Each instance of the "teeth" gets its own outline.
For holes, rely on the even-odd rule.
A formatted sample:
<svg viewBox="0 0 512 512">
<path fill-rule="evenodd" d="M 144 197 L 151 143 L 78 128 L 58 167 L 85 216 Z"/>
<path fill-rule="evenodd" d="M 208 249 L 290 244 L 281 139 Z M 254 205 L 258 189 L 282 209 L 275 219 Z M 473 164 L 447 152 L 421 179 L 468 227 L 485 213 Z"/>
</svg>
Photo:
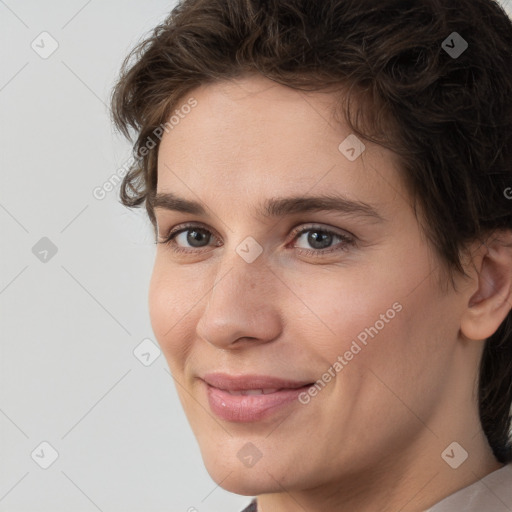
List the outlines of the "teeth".
<svg viewBox="0 0 512 512">
<path fill-rule="evenodd" d="M 257 395 L 274 393 L 274 392 L 278 391 L 278 388 L 274 389 L 259 389 L 251 390 L 231 391 L 227 391 L 229 394 L 238 396 L 239 395 Z"/>
</svg>

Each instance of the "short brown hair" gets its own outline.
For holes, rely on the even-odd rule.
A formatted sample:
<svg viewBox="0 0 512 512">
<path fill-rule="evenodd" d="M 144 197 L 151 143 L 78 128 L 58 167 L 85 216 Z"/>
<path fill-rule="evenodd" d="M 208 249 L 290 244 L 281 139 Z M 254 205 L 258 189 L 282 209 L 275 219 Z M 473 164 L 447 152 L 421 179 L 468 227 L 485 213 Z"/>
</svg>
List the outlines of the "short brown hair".
<svg viewBox="0 0 512 512">
<path fill-rule="evenodd" d="M 144 203 L 154 228 L 156 225 L 152 203 L 157 184 L 157 156 L 162 129 L 181 100 L 196 87 L 217 81 L 235 79 L 249 73 L 259 73 L 276 82 L 296 89 L 314 91 L 338 85 L 360 99 L 354 116 L 350 108 L 349 93 L 342 102 L 344 119 L 356 135 L 391 149 L 400 157 L 402 176 L 421 212 L 422 227 L 451 277 L 454 271 L 465 273 L 459 257 L 471 242 L 503 229 L 512 230 L 512 191 L 512 111 L 512 22 L 502 7 L 493 0 L 199 0 L 182 0 L 164 21 L 126 57 L 112 95 L 112 116 L 116 127 L 130 139 L 130 127 L 138 133 L 134 146 L 134 162 L 121 184 L 120 199 L 125 206 L 136 207 Z M 480 368 L 479 405 L 481 424 L 496 458 L 504 464 L 512 461 L 510 438 L 512 391 L 512 311 L 486 342 Z M 460 56 L 448 51 L 456 46 L 454 37 L 469 44 Z"/>
</svg>

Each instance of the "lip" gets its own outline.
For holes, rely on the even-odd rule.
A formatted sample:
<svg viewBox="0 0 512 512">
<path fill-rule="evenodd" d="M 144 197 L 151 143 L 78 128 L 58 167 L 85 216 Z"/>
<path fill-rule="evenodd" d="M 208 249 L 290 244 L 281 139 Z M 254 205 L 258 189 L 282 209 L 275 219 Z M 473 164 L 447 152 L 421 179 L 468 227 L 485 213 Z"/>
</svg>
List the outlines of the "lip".
<svg viewBox="0 0 512 512">
<path fill-rule="evenodd" d="M 249 374 L 251 375 L 233 376 L 223 373 L 211 373 L 203 376 L 202 379 L 211 386 L 222 390 L 233 391 L 239 391 L 255 389 L 296 389 L 312 383 L 311 381 L 304 381 L 288 380 L 270 376 Z"/>
<path fill-rule="evenodd" d="M 231 376 L 227 374 L 215 373 L 204 375 L 201 380 L 205 383 L 210 410 L 223 420 L 234 422 L 255 422 L 266 418 L 275 413 L 282 408 L 293 404 L 298 405 L 297 397 L 315 382 L 288 380 L 270 376 L 258 375 Z M 243 392 L 249 390 L 261 390 L 259 389 L 271 391 L 265 394 L 249 395 L 234 395 L 229 392 Z"/>
</svg>

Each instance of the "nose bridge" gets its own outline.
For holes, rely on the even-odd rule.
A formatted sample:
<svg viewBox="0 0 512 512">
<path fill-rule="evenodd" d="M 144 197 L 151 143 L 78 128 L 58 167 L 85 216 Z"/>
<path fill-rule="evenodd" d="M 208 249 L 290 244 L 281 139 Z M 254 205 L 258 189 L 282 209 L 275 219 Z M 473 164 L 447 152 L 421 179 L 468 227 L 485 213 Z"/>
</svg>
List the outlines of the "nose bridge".
<svg viewBox="0 0 512 512">
<path fill-rule="evenodd" d="M 269 278 L 268 274 L 272 275 L 263 254 L 263 247 L 253 238 L 248 236 L 235 245 L 225 246 L 225 252 L 218 265 L 217 270 L 216 282 L 209 297 L 209 302 L 216 300 L 233 300 L 237 296 L 246 303 L 258 302 L 258 297 L 251 297 L 250 291 L 254 290 L 262 295 L 266 294 L 269 283 Z"/>
<path fill-rule="evenodd" d="M 254 258 L 253 246 L 250 241 L 240 243 L 231 254 L 223 256 L 223 260 L 217 267 L 215 283 L 206 298 L 206 303 L 197 327 L 198 335 L 219 347 L 226 348 L 241 338 L 250 338 L 262 341 L 268 341 L 278 335 L 280 327 L 278 306 L 275 302 L 276 298 L 271 285 L 272 281 L 267 274 L 273 275 L 267 267 L 261 254 Z M 249 253 L 252 257 L 246 258 Z"/>
</svg>

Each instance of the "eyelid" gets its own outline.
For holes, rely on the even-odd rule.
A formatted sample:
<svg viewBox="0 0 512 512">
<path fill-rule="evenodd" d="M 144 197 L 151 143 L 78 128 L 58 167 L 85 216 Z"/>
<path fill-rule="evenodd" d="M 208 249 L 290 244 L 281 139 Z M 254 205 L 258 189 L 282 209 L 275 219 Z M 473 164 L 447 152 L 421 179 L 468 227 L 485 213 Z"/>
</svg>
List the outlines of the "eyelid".
<svg viewBox="0 0 512 512">
<path fill-rule="evenodd" d="M 294 239 L 297 235 L 307 231 L 317 229 L 318 231 L 322 231 L 334 234 L 340 237 L 350 239 L 355 241 L 356 237 L 351 233 L 347 231 L 340 228 L 336 228 L 328 226 L 326 226 L 321 223 L 314 223 L 301 223 L 292 229 L 291 233 Z"/>
<path fill-rule="evenodd" d="M 194 228 L 198 228 L 206 231 L 214 235 L 218 239 L 220 238 L 216 232 L 216 231 L 200 222 L 191 222 L 187 223 L 180 224 L 166 231 L 164 235 L 160 235 L 164 239 L 159 243 L 165 243 L 171 238 L 169 237 L 175 236 L 184 231 L 190 230 Z"/>
</svg>

